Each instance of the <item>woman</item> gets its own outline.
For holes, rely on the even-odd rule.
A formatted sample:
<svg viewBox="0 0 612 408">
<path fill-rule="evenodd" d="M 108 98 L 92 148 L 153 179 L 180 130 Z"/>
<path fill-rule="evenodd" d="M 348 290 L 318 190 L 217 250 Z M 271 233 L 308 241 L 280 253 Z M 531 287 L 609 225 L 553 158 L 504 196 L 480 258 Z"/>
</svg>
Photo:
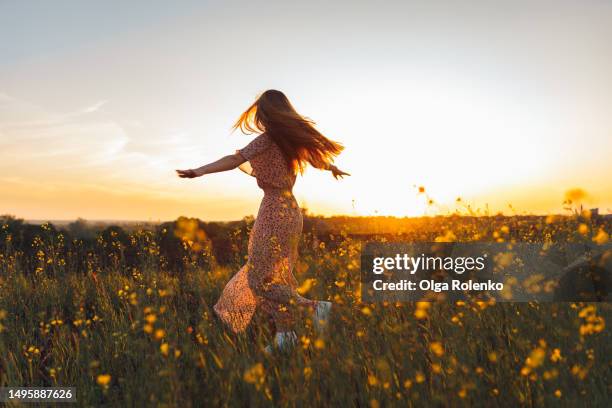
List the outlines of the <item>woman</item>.
<svg viewBox="0 0 612 408">
<path fill-rule="evenodd" d="M 235 332 L 241 332 L 247 327 L 258 308 L 272 318 L 276 329 L 275 344 L 279 349 L 296 341 L 296 335 L 293 330 L 298 316 L 297 308 L 306 307 L 313 311 L 315 326 L 320 327 L 326 323 L 332 303 L 306 299 L 298 294 L 296 280 L 292 272 L 297 258 L 297 251 L 303 223 L 301 211 L 292 192 L 296 177 L 309 164 L 316 168 L 330 171 L 336 179 L 349 174 L 342 171 L 332 164 L 333 160 L 343 149 L 342 145 L 328 139 L 315 129 L 312 121 L 298 114 L 284 94 L 276 90 L 267 90 L 240 116 L 233 128 L 248 134 L 256 132 L 261 133 L 245 147 L 234 154 L 196 169 L 177 170 L 180 178 L 194 178 L 207 174 L 231 170 L 237 167 L 256 178 L 258 185 L 265 193 L 249 239 L 247 262 L 225 287 L 220 298 L 214 307 L 216 314 Z"/>
</svg>

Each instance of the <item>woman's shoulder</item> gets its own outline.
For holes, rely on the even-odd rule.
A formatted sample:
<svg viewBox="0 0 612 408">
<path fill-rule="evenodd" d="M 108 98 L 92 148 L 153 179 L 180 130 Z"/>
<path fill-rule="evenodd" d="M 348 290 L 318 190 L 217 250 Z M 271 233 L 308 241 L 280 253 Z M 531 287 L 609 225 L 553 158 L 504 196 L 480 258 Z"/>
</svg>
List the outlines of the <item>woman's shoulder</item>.
<svg viewBox="0 0 612 408">
<path fill-rule="evenodd" d="M 261 140 L 264 142 L 268 143 L 273 141 L 272 137 L 266 132 L 265 132 L 258 135 L 253 139 L 256 140 Z"/>
<path fill-rule="evenodd" d="M 267 150 L 271 146 L 272 142 L 272 138 L 266 133 L 262 133 L 254 138 L 248 145 L 238 151 L 247 161 Z"/>
<path fill-rule="evenodd" d="M 255 143 L 254 142 L 263 144 L 264 143 L 269 143 L 272 141 L 272 137 L 267 133 L 265 132 L 255 136 L 252 140 L 251 143 Z"/>
<path fill-rule="evenodd" d="M 265 150 L 267 149 L 274 144 L 274 140 L 273 139 L 269 134 L 264 132 L 256 136 L 252 141 L 253 144 L 257 146 L 260 150 Z"/>
<path fill-rule="evenodd" d="M 250 144 L 253 145 L 253 148 L 260 152 L 267 150 L 267 149 L 275 144 L 273 139 L 269 134 L 264 132 L 254 137 Z"/>
</svg>

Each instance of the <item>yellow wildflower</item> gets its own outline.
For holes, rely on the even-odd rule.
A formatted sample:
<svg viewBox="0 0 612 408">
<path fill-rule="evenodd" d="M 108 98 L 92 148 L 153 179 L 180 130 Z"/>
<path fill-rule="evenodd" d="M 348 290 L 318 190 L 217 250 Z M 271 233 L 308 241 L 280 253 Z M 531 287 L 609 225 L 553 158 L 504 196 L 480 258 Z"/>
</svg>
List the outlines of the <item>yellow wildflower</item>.
<svg viewBox="0 0 612 408">
<path fill-rule="evenodd" d="M 167 357 L 169 352 L 169 347 L 168 343 L 162 343 L 160 346 L 160 350 L 163 356 Z"/>
<path fill-rule="evenodd" d="M 109 384 L 111 380 L 111 375 L 107 374 L 101 374 L 97 376 L 97 382 L 100 386 L 107 387 Z"/>
<path fill-rule="evenodd" d="M 441 342 L 432 342 L 429 347 L 431 352 L 435 354 L 436 356 L 441 357 L 444 353 L 444 348 Z"/>
<path fill-rule="evenodd" d="M 557 362 L 561 360 L 561 358 L 562 358 L 560 349 L 556 348 L 555 348 L 551 354 L 550 358 L 552 362 Z"/>
<path fill-rule="evenodd" d="M 265 379 L 265 373 L 264 368 L 262 363 L 257 363 L 245 371 L 243 377 L 244 381 L 251 384 L 255 384 L 258 388 L 264 383 Z"/>
<path fill-rule="evenodd" d="M 307 366 L 307 367 L 304 368 L 303 373 L 306 380 L 310 379 L 310 378 L 312 374 L 312 368 Z"/>
</svg>

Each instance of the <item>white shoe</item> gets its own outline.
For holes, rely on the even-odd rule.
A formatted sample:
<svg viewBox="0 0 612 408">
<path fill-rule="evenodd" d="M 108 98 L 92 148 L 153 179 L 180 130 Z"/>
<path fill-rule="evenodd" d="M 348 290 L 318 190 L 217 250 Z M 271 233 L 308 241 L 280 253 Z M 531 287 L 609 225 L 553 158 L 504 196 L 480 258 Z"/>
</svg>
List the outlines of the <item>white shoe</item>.
<svg viewBox="0 0 612 408">
<path fill-rule="evenodd" d="M 271 354 L 275 348 L 281 351 L 285 351 L 295 346 L 298 340 L 297 335 L 294 331 L 288 331 L 284 332 L 276 332 L 273 344 L 265 347 L 264 352 L 267 354 Z"/>
<path fill-rule="evenodd" d="M 317 306 L 314 313 L 314 326 L 317 331 L 323 330 L 328 324 L 330 318 L 332 303 L 328 301 L 318 301 Z"/>
</svg>

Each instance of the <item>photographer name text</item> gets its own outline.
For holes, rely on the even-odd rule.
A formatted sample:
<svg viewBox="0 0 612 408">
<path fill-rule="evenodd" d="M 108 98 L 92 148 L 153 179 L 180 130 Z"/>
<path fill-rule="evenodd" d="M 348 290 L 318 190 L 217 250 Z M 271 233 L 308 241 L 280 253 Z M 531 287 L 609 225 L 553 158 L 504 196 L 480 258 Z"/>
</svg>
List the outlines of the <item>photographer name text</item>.
<svg viewBox="0 0 612 408">
<path fill-rule="evenodd" d="M 411 256 L 407 254 L 397 254 L 392 257 L 374 257 L 372 265 L 372 274 L 381 275 L 386 273 L 403 272 L 418 277 L 417 272 L 445 271 L 460 275 L 472 271 L 481 271 L 486 268 L 487 254 L 477 257 L 451 257 L 429 256 L 422 254 L 418 256 Z M 430 279 L 418 279 L 414 280 L 404 279 L 393 281 L 385 281 L 381 279 L 372 280 L 372 288 L 377 291 L 432 291 L 436 292 L 451 291 L 502 291 L 504 287 L 503 283 L 490 280 L 482 281 L 451 279 L 450 282 Z"/>
</svg>

